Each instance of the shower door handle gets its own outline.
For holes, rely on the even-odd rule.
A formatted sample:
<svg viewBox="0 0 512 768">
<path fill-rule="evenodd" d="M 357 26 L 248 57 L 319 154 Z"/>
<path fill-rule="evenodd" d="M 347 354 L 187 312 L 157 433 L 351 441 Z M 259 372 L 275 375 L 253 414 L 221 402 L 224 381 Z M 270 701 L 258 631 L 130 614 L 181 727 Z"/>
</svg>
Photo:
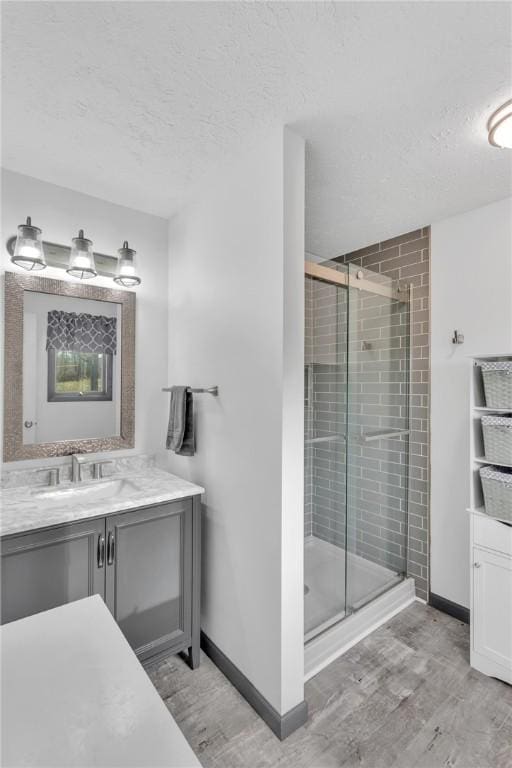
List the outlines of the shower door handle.
<svg viewBox="0 0 512 768">
<path fill-rule="evenodd" d="M 370 442 L 385 439 L 391 439 L 409 435 L 411 430 L 402 430 L 378 430 L 362 433 L 361 436 L 363 442 Z"/>
</svg>

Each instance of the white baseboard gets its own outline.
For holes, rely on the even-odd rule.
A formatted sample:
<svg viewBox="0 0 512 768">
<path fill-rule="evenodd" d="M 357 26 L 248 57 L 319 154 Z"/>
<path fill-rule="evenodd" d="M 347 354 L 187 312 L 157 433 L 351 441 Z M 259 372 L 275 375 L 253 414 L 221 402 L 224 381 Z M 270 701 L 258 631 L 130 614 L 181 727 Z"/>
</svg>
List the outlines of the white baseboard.
<svg viewBox="0 0 512 768">
<path fill-rule="evenodd" d="M 470 656 L 470 661 L 471 667 L 488 676 L 496 678 L 505 682 L 510 685 L 512 685 L 512 669 L 485 657 L 471 649 Z"/>
</svg>

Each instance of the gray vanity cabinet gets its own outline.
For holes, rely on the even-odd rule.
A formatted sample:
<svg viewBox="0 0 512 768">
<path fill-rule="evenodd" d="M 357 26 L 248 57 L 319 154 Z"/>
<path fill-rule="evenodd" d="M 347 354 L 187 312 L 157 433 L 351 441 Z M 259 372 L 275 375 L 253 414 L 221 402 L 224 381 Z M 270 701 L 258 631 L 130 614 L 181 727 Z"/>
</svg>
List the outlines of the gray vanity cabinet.
<svg viewBox="0 0 512 768">
<path fill-rule="evenodd" d="M 186 499 L 154 507 L 125 513 L 107 518 L 107 531 L 106 602 L 128 641 L 141 660 L 160 652 L 191 646 L 192 546 L 192 500 Z"/>
<path fill-rule="evenodd" d="M 1 618 L 2 624 L 34 614 L 96 593 L 105 596 L 104 570 L 101 566 L 101 553 L 104 545 L 105 519 L 93 519 L 56 528 L 36 531 L 2 540 L 1 581 Z"/>
<path fill-rule="evenodd" d="M 141 660 L 163 653 L 171 653 L 188 649 L 192 669 L 199 665 L 200 615 L 200 578 L 201 504 L 199 495 L 118 514 L 2 538 L 1 587 L 1 620 L 2 624 L 97 593 L 102 596 L 128 641 Z"/>
</svg>

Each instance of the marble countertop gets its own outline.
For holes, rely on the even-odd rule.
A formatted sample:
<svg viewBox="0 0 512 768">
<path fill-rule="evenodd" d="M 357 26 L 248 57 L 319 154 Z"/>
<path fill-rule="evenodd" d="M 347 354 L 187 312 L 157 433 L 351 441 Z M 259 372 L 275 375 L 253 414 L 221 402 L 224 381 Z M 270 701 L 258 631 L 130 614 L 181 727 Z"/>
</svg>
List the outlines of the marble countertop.
<svg viewBox="0 0 512 768">
<path fill-rule="evenodd" d="M 7 766 L 112 768 L 118 766 L 145 768 L 200 768 L 199 762 L 101 598 L 96 595 L 4 625 L 0 628 L 2 669 L 1 764 Z"/>
<path fill-rule="evenodd" d="M 102 480 L 90 480 L 75 484 L 65 483 L 55 487 L 16 487 L 0 491 L 0 536 L 4 537 L 20 533 L 97 517 L 102 517 L 147 506 L 205 493 L 203 488 L 162 470 L 152 467 L 147 467 L 135 473 L 118 472 Z M 108 493 L 113 487 L 114 491 L 111 496 L 100 496 L 104 492 Z"/>
</svg>

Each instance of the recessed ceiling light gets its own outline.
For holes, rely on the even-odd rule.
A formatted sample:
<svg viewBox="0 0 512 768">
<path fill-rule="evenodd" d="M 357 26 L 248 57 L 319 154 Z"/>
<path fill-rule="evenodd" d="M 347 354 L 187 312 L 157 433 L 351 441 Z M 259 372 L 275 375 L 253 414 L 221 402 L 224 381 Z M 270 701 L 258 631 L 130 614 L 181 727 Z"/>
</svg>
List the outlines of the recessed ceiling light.
<svg viewBox="0 0 512 768">
<path fill-rule="evenodd" d="M 488 120 L 487 126 L 489 143 L 494 146 L 501 148 L 505 148 L 512 149 L 512 100 L 509 100 L 495 111 Z"/>
</svg>

